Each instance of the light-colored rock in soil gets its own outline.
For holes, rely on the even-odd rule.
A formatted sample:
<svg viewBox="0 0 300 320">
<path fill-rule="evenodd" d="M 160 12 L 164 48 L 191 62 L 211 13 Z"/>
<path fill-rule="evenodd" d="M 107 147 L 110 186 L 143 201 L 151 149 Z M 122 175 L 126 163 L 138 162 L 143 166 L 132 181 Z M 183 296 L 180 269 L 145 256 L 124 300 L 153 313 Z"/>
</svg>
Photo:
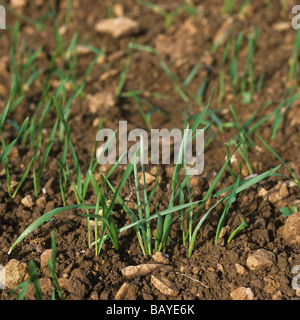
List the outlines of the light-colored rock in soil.
<svg viewBox="0 0 300 320">
<path fill-rule="evenodd" d="M 248 273 L 247 269 L 243 266 L 237 263 L 236 262 L 235 266 L 238 274 L 243 275 L 247 275 Z"/>
<path fill-rule="evenodd" d="M 40 260 L 41 268 L 48 266 L 48 262 L 49 258 L 51 261 L 52 257 L 52 249 L 46 249 L 42 254 Z"/>
<path fill-rule="evenodd" d="M 130 300 L 134 299 L 138 290 L 138 289 L 137 285 L 131 283 L 125 282 L 123 284 L 118 291 L 115 297 L 115 300 Z"/>
<path fill-rule="evenodd" d="M 108 34 L 115 38 L 119 38 L 121 37 L 133 35 L 138 33 L 141 29 L 140 25 L 135 21 L 127 17 L 117 17 L 119 18 L 107 19 L 102 20 L 96 24 L 95 28 L 97 32 L 104 33 Z"/>
<path fill-rule="evenodd" d="M 10 0 L 10 6 L 14 9 L 20 9 L 26 6 L 27 2 L 27 0 Z"/>
<path fill-rule="evenodd" d="M 156 252 L 153 256 L 152 254 L 152 259 L 156 262 L 160 264 L 168 264 L 170 263 L 169 258 L 170 257 L 166 254 L 161 252 Z"/>
<path fill-rule="evenodd" d="M 28 196 L 24 197 L 21 201 L 21 202 L 24 206 L 29 208 L 33 207 L 34 204 L 33 199 L 29 194 Z"/>
<path fill-rule="evenodd" d="M 299 297 L 300 297 L 300 288 L 296 290 L 296 296 Z"/>
<path fill-rule="evenodd" d="M 280 21 L 282 22 L 278 22 L 272 25 L 272 28 L 276 31 L 283 31 L 290 30 L 291 24 L 289 21 Z"/>
<path fill-rule="evenodd" d="M 99 300 L 99 296 L 97 291 L 93 291 L 90 296 L 92 298 L 90 299 L 95 301 Z"/>
<path fill-rule="evenodd" d="M 99 92 L 94 95 L 88 95 L 87 98 L 89 105 L 89 110 L 93 113 L 102 113 L 112 107 L 116 104 L 116 99 L 115 95 L 110 92 L 106 91 L 101 91 L 103 92 Z"/>
<path fill-rule="evenodd" d="M 160 270 L 162 267 L 162 265 L 158 264 L 140 264 L 142 265 L 134 266 L 129 266 L 122 269 L 122 273 L 124 277 L 129 278 L 133 278 L 147 275 L 147 274 Z"/>
<path fill-rule="evenodd" d="M 36 205 L 40 208 L 45 208 L 46 204 L 46 198 L 43 196 L 42 196 L 36 200 Z"/>
<path fill-rule="evenodd" d="M 177 296 L 179 292 L 179 291 L 174 282 L 169 279 L 165 277 L 163 277 L 152 275 L 151 278 L 151 282 L 155 287 L 157 289 L 164 294 L 171 296 Z"/>
<path fill-rule="evenodd" d="M 296 212 L 298 213 L 294 213 L 288 217 L 283 228 L 283 237 L 286 242 L 291 245 L 300 244 L 300 212 Z"/>
<path fill-rule="evenodd" d="M 281 291 L 279 291 L 275 292 L 272 296 L 272 300 L 282 300 L 282 297 L 283 295 Z"/>
<path fill-rule="evenodd" d="M 250 289 L 252 288 L 240 287 L 231 292 L 230 297 L 234 300 L 254 300 L 255 298 L 253 291 Z"/>
<path fill-rule="evenodd" d="M 154 176 L 149 173 L 145 172 L 145 181 L 146 185 L 150 184 L 156 180 L 156 177 Z M 142 186 L 144 182 L 144 178 L 142 173 L 140 173 L 138 174 L 139 178 L 139 182 Z"/>
<path fill-rule="evenodd" d="M 283 205 L 282 199 L 283 199 L 289 196 L 289 193 L 287 183 L 282 182 L 280 181 L 277 185 L 270 190 L 268 192 L 268 201 L 274 204 L 279 207 Z"/>
<path fill-rule="evenodd" d="M 267 199 L 268 195 L 268 191 L 264 188 L 262 188 L 264 187 L 260 188 L 258 192 L 258 196 L 264 199 Z"/>
<path fill-rule="evenodd" d="M 5 266 L 4 271 L 5 269 L 5 286 L 10 290 L 11 290 L 15 289 L 18 285 L 22 283 L 24 279 L 27 272 L 27 266 L 25 263 L 17 261 L 16 259 L 11 259 Z"/>
<path fill-rule="evenodd" d="M 247 265 L 249 269 L 257 271 L 272 267 L 272 266 L 275 262 L 275 258 L 276 258 L 274 253 L 266 250 L 264 249 L 259 249 L 254 253 L 249 255 L 247 261 Z"/>
<path fill-rule="evenodd" d="M 115 17 L 123 17 L 124 15 L 124 8 L 122 4 L 115 4 L 113 7 L 113 12 Z"/>
</svg>

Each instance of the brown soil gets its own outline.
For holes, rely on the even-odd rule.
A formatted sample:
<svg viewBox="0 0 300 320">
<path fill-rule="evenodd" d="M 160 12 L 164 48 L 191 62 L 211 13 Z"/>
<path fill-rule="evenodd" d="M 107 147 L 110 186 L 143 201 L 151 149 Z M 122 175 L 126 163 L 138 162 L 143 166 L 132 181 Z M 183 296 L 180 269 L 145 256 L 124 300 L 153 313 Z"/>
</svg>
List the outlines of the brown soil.
<svg viewBox="0 0 300 320">
<path fill-rule="evenodd" d="M 288 193 L 276 200 L 259 196 L 260 189 L 270 190 L 287 182 L 278 177 L 272 177 L 241 194 L 232 208 L 227 223 L 229 230 L 219 245 L 214 244 L 216 227 L 223 210 L 222 205 L 213 211 L 199 233 L 192 258 L 187 259 L 187 247 L 182 244 L 180 220 L 173 226 L 167 251 L 172 269 L 161 270 L 158 274 L 172 279 L 180 292 L 175 299 L 185 300 L 231 299 L 230 292 L 239 287 L 250 287 L 256 298 L 261 300 L 282 299 L 297 299 L 296 292 L 291 286 L 292 268 L 300 263 L 300 245 L 287 245 L 282 236 L 282 229 L 286 219 L 279 210 L 283 206 L 299 205 L 299 188 L 288 184 Z M 281 31 L 274 30 L 275 23 L 291 21 L 290 9 L 297 1 L 287 1 L 288 7 L 287 11 L 282 10 L 278 1 L 272 3 L 272 11 L 268 12 L 266 1 L 254 1 L 241 18 L 235 10 L 231 16 L 232 33 L 236 35 L 243 30 L 246 35 L 253 27 L 260 26 L 260 31 L 254 61 L 255 77 L 259 76 L 268 61 L 262 89 L 254 94 L 252 103 L 244 105 L 240 93 L 235 100 L 231 91 L 227 89 L 222 105 L 218 107 L 217 100 L 221 61 L 225 43 L 221 44 L 215 54 L 207 53 L 218 31 L 222 28 L 227 17 L 221 14 L 222 1 L 193 1 L 204 12 L 203 16 L 189 17 L 186 11 L 176 17 L 171 27 L 164 29 L 162 16 L 129 0 L 115 2 L 122 4 L 125 16 L 132 17 L 143 26 L 143 32 L 135 36 L 136 43 L 155 47 L 162 51 L 162 56 L 179 79 L 184 80 L 200 57 L 205 54 L 208 63 L 200 69 L 188 89 L 195 93 L 210 72 L 211 77 L 203 98 L 204 103 L 208 102 L 213 88 L 217 91 L 210 109 L 218 109 L 217 113 L 222 122 L 233 121 L 228 105 L 233 105 L 242 124 L 266 101 L 273 100 L 272 104 L 258 115 L 262 118 L 276 109 L 290 84 L 288 80 L 289 61 L 291 57 L 296 32 L 291 28 Z M 51 298 L 51 288 L 47 281 L 50 277 L 48 268 L 40 268 L 40 258 L 43 250 L 51 248 L 51 230 L 55 231 L 57 251 L 57 272 L 66 299 L 91 299 L 112 300 L 125 280 L 121 271 L 125 266 L 153 262 L 152 258 L 143 256 L 134 230 L 120 234 L 120 251 L 115 251 L 110 242 L 105 243 L 100 256 L 95 257 L 94 249 L 88 249 L 87 228 L 84 220 L 70 211 L 59 215 L 30 234 L 6 259 L 16 259 L 27 263 L 31 258 L 36 262 L 43 287 L 44 298 Z M 127 62 L 126 47 L 132 37 L 117 39 L 96 32 L 94 26 L 99 20 L 106 18 L 110 1 L 98 1 L 86 0 L 83 7 L 74 1 L 71 23 L 64 36 L 69 42 L 77 28 L 81 27 L 80 44 L 88 43 L 101 49 L 106 47 L 106 62 L 95 66 L 84 91 L 86 95 L 94 95 L 99 91 L 115 93 L 118 85 L 122 63 Z M 58 166 L 54 159 L 61 156 L 63 145 L 56 141 L 51 151 L 42 181 L 47 193 L 41 193 L 32 208 L 26 208 L 20 201 L 27 195 L 34 195 L 32 179 L 29 177 L 14 200 L 9 199 L 5 181 L 5 172 L 1 170 L 0 209 L 0 251 L 7 253 L 11 245 L 28 225 L 43 214 L 62 205 L 58 180 Z M 170 99 L 146 98 L 165 113 L 155 112 L 151 119 L 153 128 L 183 127 L 183 110 L 188 110 L 189 102 L 185 102 L 175 93 L 172 83 L 161 67 L 157 57 L 148 53 L 135 51 L 124 90 L 143 89 L 165 95 Z M 104 127 L 117 129 L 119 120 L 128 120 L 128 129 L 146 127 L 132 99 L 121 98 L 108 110 L 101 110 L 95 114 L 89 111 L 87 98 L 75 100 L 71 108 L 69 120 L 73 126 L 72 139 L 84 173 L 88 169 L 98 127 L 93 125 L 99 118 L 104 118 Z M 297 102 L 292 106 L 279 129 L 275 141 L 270 141 L 272 122 L 265 123 L 258 131 L 294 170 L 295 174 L 299 174 L 299 140 L 300 122 L 299 106 Z M 226 155 L 225 144 L 237 133 L 234 129 L 225 129 L 223 134 L 218 132 L 205 151 L 205 172 L 196 179 L 192 187 L 193 200 L 201 199 L 221 167 Z M 48 66 L 55 46 L 52 25 L 40 33 L 31 25 L 21 19 L 21 35 L 35 48 L 44 45 L 43 54 L 38 60 L 39 67 Z M 1 56 L 0 83 L 0 105 L 1 111 L 8 98 L 11 73 L 9 52 L 12 41 L 11 32 L 0 30 Z M 133 279 L 134 289 L 130 299 L 157 300 L 174 299 L 158 291 L 151 283 L 151 275 Z M 9 116 L 20 125 L 26 116 L 30 117 L 41 98 L 39 84 L 35 82 L 27 93 L 24 102 Z M 249 158 L 255 173 L 261 173 L 280 164 L 253 136 L 259 147 L 249 150 Z M 248 255 L 262 248 L 275 253 L 276 261 L 271 268 L 261 271 L 248 270 L 246 263 Z M 28 148 L 18 145 L 10 159 L 11 181 L 19 181 L 23 173 L 22 164 L 28 164 L 33 154 Z M 166 209 L 170 188 L 171 176 L 168 166 L 160 166 L 159 170 L 163 179 L 153 200 L 161 210 Z M 28 2 L 22 13 L 36 19 L 48 11 L 46 6 L 37 6 L 35 1 Z M 77 71 L 78 78 L 83 75 L 94 54 L 83 54 L 78 56 Z M 242 216 L 250 227 L 243 230 L 231 243 L 227 244 L 228 235 L 240 224 Z M 49 1 L 58 13 L 57 22 L 64 18 L 66 1 Z M 50 134 L 56 114 L 54 107 L 46 121 L 44 138 Z M 119 227 L 127 223 L 127 218 L 117 206 L 114 215 Z M 247 43 L 245 38 L 238 56 L 240 70 L 244 65 Z M 154 2 L 170 10 L 183 2 L 160 0 Z M 228 171 L 223 177 L 218 189 L 224 188 L 233 182 Z M 130 184 L 134 184 L 132 177 L 121 192 L 124 198 L 131 193 Z M 7 123 L 4 139 L 13 139 L 15 132 Z M 76 199 L 71 187 L 67 195 L 67 204 L 76 204 Z M 110 180 L 116 185 L 123 171 L 122 165 Z M 247 268 L 246 276 L 237 272 L 236 263 Z M 89 191 L 87 203 L 95 204 L 96 196 Z M 16 17 L 9 13 L 7 25 L 15 25 Z M 0 299 L 5 299 L 9 293 L 7 289 L 0 292 Z M 103 81 L 103 74 L 109 70 L 115 71 Z M 34 291 L 30 289 L 26 298 L 34 299 Z M 190 114 L 198 113 L 195 105 Z M 283 167 L 279 172 L 288 173 Z M 199 32 L 193 34 L 195 26 Z M 130 201 L 134 205 L 134 195 Z M 244 177 L 250 174 L 245 170 Z"/>
</svg>

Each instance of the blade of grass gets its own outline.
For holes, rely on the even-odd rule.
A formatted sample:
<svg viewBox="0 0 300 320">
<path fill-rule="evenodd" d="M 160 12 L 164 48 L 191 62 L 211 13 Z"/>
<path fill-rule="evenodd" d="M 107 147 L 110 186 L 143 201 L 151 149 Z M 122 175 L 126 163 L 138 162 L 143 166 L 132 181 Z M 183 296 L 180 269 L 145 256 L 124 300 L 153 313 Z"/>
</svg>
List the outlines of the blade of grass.
<svg viewBox="0 0 300 320">
<path fill-rule="evenodd" d="M 13 249 L 24 239 L 32 232 L 44 223 L 48 221 L 58 214 L 68 210 L 79 209 L 93 209 L 96 207 L 94 206 L 81 204 L 77 204 L 75 205 L 71 205 L 69 206 L 56 208 L 45 214 L 37 219 L 26 228 L 13 244 L 10 248 L 9 252 L 7 253 L 10 255 Z"/>
</svg>

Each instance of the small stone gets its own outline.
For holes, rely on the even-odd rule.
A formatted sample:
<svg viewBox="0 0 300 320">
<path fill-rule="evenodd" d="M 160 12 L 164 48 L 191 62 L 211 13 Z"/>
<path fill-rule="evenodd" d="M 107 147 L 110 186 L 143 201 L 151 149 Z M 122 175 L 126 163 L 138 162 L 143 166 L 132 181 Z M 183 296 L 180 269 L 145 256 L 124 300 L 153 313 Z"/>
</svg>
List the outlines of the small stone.
<svg viewBox="0 0 300 320">
<path fill-rule="evenodd" d="M 281 198 L 285 198 L 289 196 L 289 194 L 288 187 L 286 183 L 283 183 L 280 188 L 279 191 L 279 195 L 280 193 Z"/>
<path fill-rule="evenodd" d="M 122 4 L 115 4 L 113 7 L 113 12 L 116 17 L 123 17 L 124 15 L 124 8 Z"/>
<path fill-rule="evenodd" d="M 52 257 L 52 249 L 46 249 L 41 256 L 40 259 L 41 268 L 48 266 L 48 262 L 49 258 L 51 261 Z"/>
<path fill-rule="evenodd" d="M 88 95 L 87 98 L 89 105 L 89 110 L 93 113 L 97 113 L 105 111 L 107 111 L 116 104 L 116 99 L 115 95 L 110 92 L 104 91 L 100 92 L 99 92 L 94 95 Z"/>
<path fill-rule="evenodd" d="M 41 208 L 45 208 L 46 204 L 46 198 L 43 196 L 42 196 L 36 200 L 36 203 L 37 207 Z"/>
<path fill-rule="evenodd" d="M 300 212 L 298 212 L 290 215 L 286 220 L 285 224 L 283 228 L 283 237 L 286 242 L 292 245 L 300 244 Z"/>
<path fill-rule="evenodd" d="M 84 45 L 79 45 L 76 47 L 76 51 L 77 55 L 86 55 L 90 53 L 91 53 L 91 52 L 90 48 Z"/>
<path fill-rule="evenodd" d="M 156 177 L 146 172 L 145 173 L 145 181 L 146 185 L 150 184 L 156 180 Z M 139 177 L 139 182 L 142 186 L 144 182 L 144 178 L 142 174 L 140 172 Z"/>
<path fill-rule="evenodd" d="M 223 273 L 224 271 L 224 269 L 221 263 L 217 263 L 217 270 Z"/>
<path fill-rule="evenodd" d="M 141 29 L 139 24 L 135 21 L 127 17 L 118 17 L 116 18 L 110 19 L 106 19 L 102 20 L 96 24 L 95 28 L 97 32 L 104 33 L 106 33 L 110 35 L 115 38 L 119 38 L 121 37 L 133 35 L 138 33 Z"/>
<path fill-rule="evenodd" d="M 29 208 L 33 207 L 34 204 L 33 199 L 29 194 L 28 196 L 24 197 L 21 201 L 21 202 L 24 206 Z"/>
<path fill-rule="evenodd" d="M 258 196 L 263 198 L 266 199 L 268 195 L 268 191 L 264 188 L 260 188 L 260 190 L 258 192 Z"/>
<path fill-rule="evenodd" d="M 169 258 L 170 257 L 166 254 L 161 252 L 156 252 L 153 256 L 152 254 L 152 259 L 156 262 L 162 264 L 168 264 L 170 263 Z"/>
<path fill-rule="evenodd" d="M 4 269 L 5 269 L 5 286 L 10 290 L 11 290 L 15 289 L 18 285 L 22 283 L 24 279 L 27 272 L 27 266 L 25 263 L 17 261 L 16 259 L 11 259 L 6 265 Z"/>
<path fill-rule="evenodd" d="M 92 292 L 90 297 L 92 298 L 90 299 L 95 301 L 100 299 L 99 298 L 98 292 L 94 291 Z"/>
<path fill-rule="evenodd" d="M 118 291 L 115 297 L 115 300 L 133 300 L 137 293 L 138 289 L 137 285 L 131 283 L 125 282 L 123 284 Z"/>
<path fill-rule="evenodd" d="M 281 300 L 282 298 L 282 292 L 280 291 L 275 292 L 272 296 L 272 300 Z"/>
<path fill-rule="evenodd" d="M 270 268 L 275 262 L 275 254 L 272 252 L 268 251 L 264 249 L 258 249 L 255 253 L 248 256 L 247 263 L 248 268 L 252 270 L 262 270 L 268 268 Z"/>
<path fill-rule="evenodd" d="M 242 275 L 246 275 L 248 272 L 245 267 L 237 263 L 236 262 L 235 266 L 238 274 Z"/>
<path fill-rule="evenodd" d="M 229 225 L 226 225 L 226 226 L 222 228 L 220 233 L 219 238 L 220 239 L 224 238 L 224 237 L 228 232 L 230 229 Z"/>
<path fill-rule="evenodd" d="M 296 296 L 299 297 L 300 297 L 300 288 L 296 289 Z"/>
<path fill-rule="evenodd" d="M 254 300 L 255 298 L 253 291 L 249 288 L 244 287 L 240 287 L 231 292 L 230 297 L 234 300 Z"/>
<path fill-rule="evenodd" d="M 10 0 L 10 6 L 14 9 L 20 9 L 26 6 L 27 2 L 27 0 Z"/>
<path fill-rule="evenodd" d="M 272 25 L 272 28 L 277 31 L 283 31 L 290 30 L 291 26 L 291 23 L 288 21 L 280 21 L 282 22 L 278 22 Z"/>
<path fill-rule="evenodd" d="M 179 292 L 179 291 L 173 281 L 165 277 L 160 277 L 152 275 L 151 278 L 151 282 L 155 287 L 157 289 L 164 294 L 171 296 L 177 296 Z"/>
<path fill-rule="evenodd" d="M 122 269 L 122 273 L 124 277 L 129 278 L 133 278 L 147 275 L 147 274 L 160 270 L 162 266 L 159 264 L 140 264 L 142 265 L 134 266 L 129 266 Z"/>
</svg>

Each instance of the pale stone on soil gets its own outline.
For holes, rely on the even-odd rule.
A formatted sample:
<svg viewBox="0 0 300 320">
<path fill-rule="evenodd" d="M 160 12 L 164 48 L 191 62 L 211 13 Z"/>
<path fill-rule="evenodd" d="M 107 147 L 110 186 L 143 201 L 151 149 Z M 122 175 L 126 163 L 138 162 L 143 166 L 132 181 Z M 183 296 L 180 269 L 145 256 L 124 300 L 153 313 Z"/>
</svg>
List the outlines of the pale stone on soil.
<svg viewBox="0 0 300 320">
<path fill-rule="evenodd" d="M 152 254 L 152 259 L 156 262 L 162 264 L 169 264 L 169 258 L 167 254 L 160 252 L 156 252 L 153 256 Z"/>
<path fill-rule="evenodd" d="M 33 206 L 34 205 L 33 198 L 29 195 L 27 196 L 21 200 L 21 202 L 25 207 L 29 207 L 29 208 Z"/>
<path fill-rule="evenodd" d="M 36 205 L 40 208 L 44 208 L 46 205 L 46 198 L 43 196 L 42 196 L 36 200 Z"/>
<path fill-rule="evenodd" d="M 135 21 L 127 17 L 117 17 L 119 18 L 109 19 L 105 19 L 96 24 L 95 28 L 97 32 L 110 34 L 111 36 L 115 38 L 119 38 L 125 36 L 129 36 L 138 33 L 141 29 L 139 24 Z"/>
<path fill-rule="evenodd" d="M 92 298 L 90 299 L 95 301 L 99 299 L 98 292 L 96 291 L 94 291 L 92 292 L 90 297 Z"/>
<path fill-rule="evenodd" d="M 268 191 L 264 188 L 262 186 L 258 192 L 258 196 L 263 198 L 266 199 L 268 195 Z"/>
<path fill-rule="evenodd" d="M 46 249 L 41 256 L 40 261 L 41 265 L 41 269 L 42 268 L 46 266 L 48 266 L 48 259 L 52 260 L 52 249 Z"/>
<path fill-rule="evenodd" d="M 245 267 L 237 263 L 236 262 L 235 266 L 238 274 L 242 275 L 246 275 L 248 272 Z"/>
<path fill-rule="evenodd" d="M 240 287 L 231 292 L 230 297 L 234 300 L 254 300 L 255 298 L 253 291 L 249 288 L 244 287 Z"/>
<path fill-rule="evenodd" d="M 283 31 L 290 30 L 291 26 L 291 23 L 288 21 L 280 21 L 282 22 L 278 22 L 272 25 L 272 28 L 277 31 Z"/>
<path fill-rule="evenodd" d="M 275 262 L 275 254 L 272 252 L 268 251 L 264 249 L 258 249 L 256 252 L 248 256 L 247 263 L 248 268 L 252 270 L 262 270 L 268 268 L 270 268 Z"/>
<path fill-rule="evenodd" d="M 94 95 L 88 95 L 87 97 L 89 104 L 89 108 L 92 113 L 97 113 L 105 111 L 112 107 L 116 104 L 116 97 L 111 92 L 103 91 L 104 92 L 99 92 Z"/>
<path fill-rule="evenodd" d="M 122 4 L 115 4 L 113 7 L 113 11 L 115 16 L 118 17 L 123 17 L 124 15 L 124 8 Z"/>
<path fill-rule="evenodd" d="M 300 297 L 300 288 L 296 290 L 296 296 L 299 297 Z"/>
<path fill-rule="evenodd" d="M 117 293 L 115 297 L 115 300 L 129 300 L 134 299 L 134 297 L 136 294 L 138 289 L 136 285 L 131 283 L 125 282 L 120 288 Z"/>
<path fill-rule="evenodd" d="M 10 0 L 10 6 L 14 9 L 19 9 L 25 7 L 27 3 L 27 0 Z"/>
<path fill-rule="evenodd" d="M 124 277 L 129 278 L 133 278 L 137 277 L 144 276 L 152 272 L 153 272 L 157 271 L 161 269 L 161 265 L 159 264 L 140 264 L 142 265 L 134 266 L 129 266 L 122 269 L 122 273 Z"/>
<path fill-rule="evenodd" d="M 171 296 L 177 296 L 179 292 L 179 291 L 174 283 L 169 279 L 165 277 L 160 277 L 152 275 L 151 278 L 151 282 L 156 288 L 157 289 L 164 294 Z"/>
<path fill-rule="evenodd" d="M 272 296 L 272 300 L 281 300 L 282 298 L 282 292 L 280 291 L 275 292 Z"/>
<path fill-rule="evenodd" d="M 146 172 L 145 173 L 145 181 L 146 185 L 150 184 L 156 180 L 156 177 Z M 142 174 L 141 173 L 137 176 L 139 176 L 139 182 L 142 186 L 144 182 L 144 178 Z"/>
<path fill-rule="evenodd" d="M 27 272 L 27 265 L 14 259 L 12 259 L 6 264 L 5 269 L 5 286 L 10 290 L 11 290 L 15 289 L 18 285 L 22 283 L 24 279 Z"/>
<path fill-rule="evenodd" d="M 292 245 L 299 244 L 300 244 L 300 212 L 296 212 L 298 213 L 294 213 L 288 217 L 283 228 L 283 237 L 286 242 Z"/>
</svg>

